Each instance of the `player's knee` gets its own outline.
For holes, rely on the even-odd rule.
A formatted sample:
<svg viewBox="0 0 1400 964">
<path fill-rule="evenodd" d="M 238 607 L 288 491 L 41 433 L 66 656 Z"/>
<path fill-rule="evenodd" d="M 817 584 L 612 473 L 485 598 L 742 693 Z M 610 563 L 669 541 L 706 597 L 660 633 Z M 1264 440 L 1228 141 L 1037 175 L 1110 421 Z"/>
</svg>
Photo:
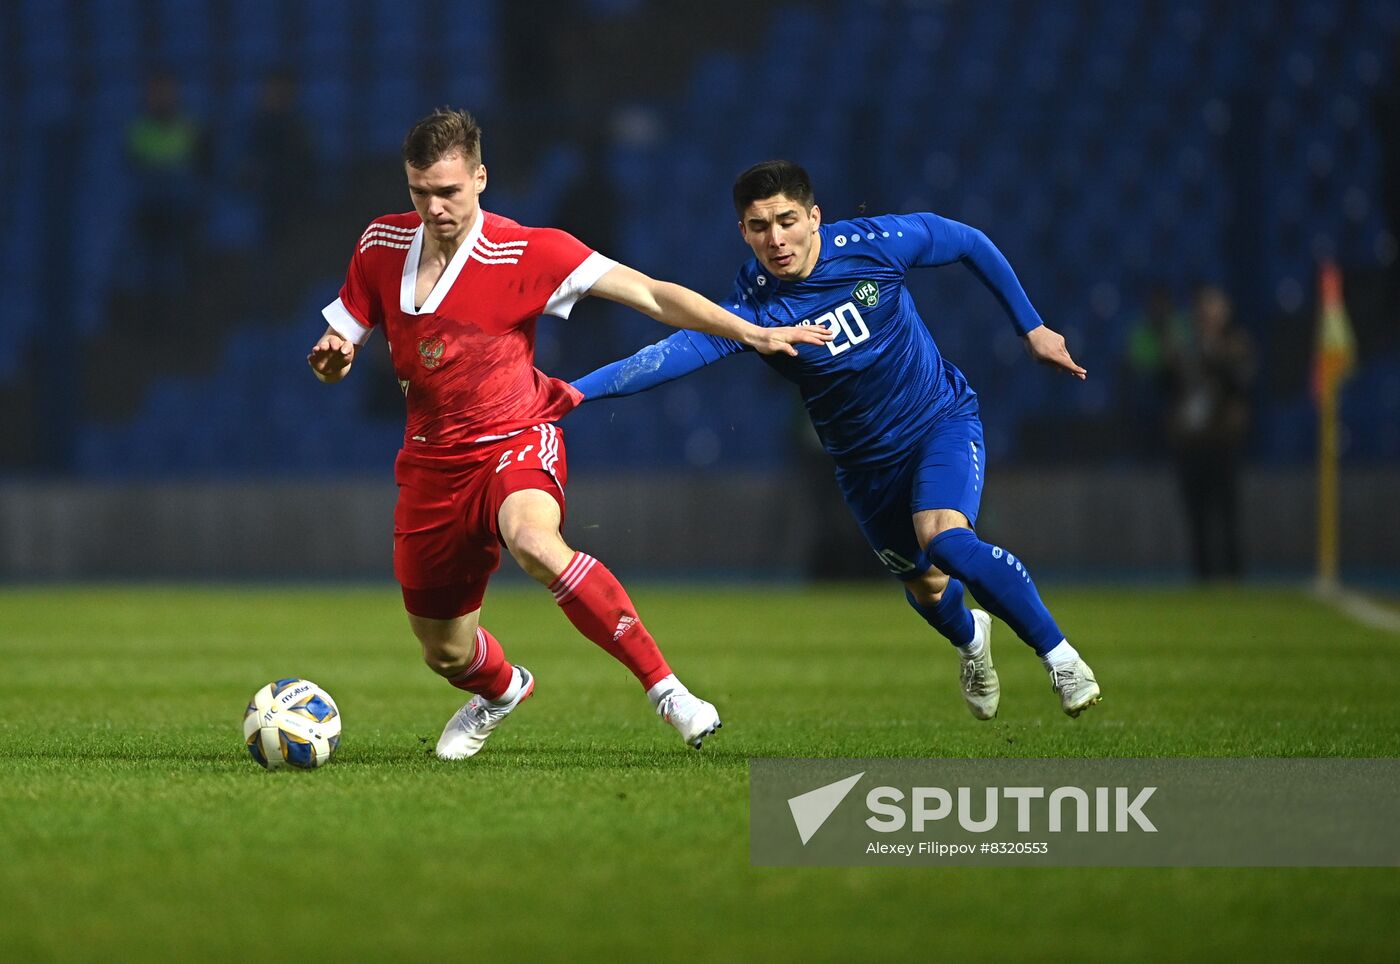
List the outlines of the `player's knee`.
<svg viewBox="0 0 1400 964">
<path fill-rule="evenodd" d="M 956 510 L 935 510 L 919 514 L 917 518 L 917 526 L 921 540 L 924 545 L 946 532 L 957 529 L 972 529 L 971 523 L 964 514 Z"/>
<path fill-rule="evenodd" d="M 518 564 L 533 578 L 542 582 L 552 582 L 562 568 L 561 558 L 566 565 L 567 548 L 556 531 L 538 527 L 522 527 L 506 535 L 507 548 Z"/>
<path fill-rule="evenodd" d="M 432 670 L 439 675 L 450 678 L 460 675 L 469 668 L 475 656 L 475 632 L 468 634 L 460 634 L 448 637 L 426 638 L 420 635 L 424 663 Z"/>
<path fill-rule="evenodd" d="M 931 571 L 915 581 L 907 584 L 911 593 L 919 604 L 923 606 L 933 606 L 938 604 L 949 583 L 949 576 L 939 572 Z"/>
<path fill-rule="evenodd" d="M 476 636 L 476 618 L 473 613 L 468 616 L 450 620 L 429 619 L 410 615 L 410 623 L 415 636 L 420 643 L 425 664 L 436 673 L 449 678 L 458 675 L 469 667 L 475 654 Z"/>
<path fill-rule="evenodd" d="M 435 673 L 448 679 L 462 674 L 468 669 L 471 663 L 471 658 L 470 654 L 464 657 L 458 653 L 452 653 L 440 650 L 429 649 L 425 646 L 423 652 L 423 658 L 426 665 Z"/>
</svg>

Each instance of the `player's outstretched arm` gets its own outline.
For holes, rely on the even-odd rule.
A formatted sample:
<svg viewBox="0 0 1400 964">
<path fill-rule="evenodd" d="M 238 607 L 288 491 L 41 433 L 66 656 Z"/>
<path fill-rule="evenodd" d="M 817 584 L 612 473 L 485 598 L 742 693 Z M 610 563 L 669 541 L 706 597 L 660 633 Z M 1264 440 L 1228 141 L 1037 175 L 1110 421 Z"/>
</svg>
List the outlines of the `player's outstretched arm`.
<svg viewBox="0 0 1400 964">
<path fill-rule="evenodd" d="M 646 391 L 689 374 L 722 357 L 726 350 L 707 338 L 695 343 L 688 332 L 680 331 L 659 342 L 648 346 L 628 357 L 603 366 L 572 382 L 572 386 L 584 394 L 584 402 L 603 398 L 622 397 Z M 739 345 L 733 345 L 728 351 L 740 351 Z"/>
<path fill-rule="evenodd" d="M 1033 329 L 1024 336 L 1028 351 L 1037 361 L 1059 368 L 1072 374 L 1084 381 L 1087 375 L 1086 370 L 1077 364 L 1068 353 L 1064 337 L 1042 324 L 1038 327 Z"/>
<path fill-rule="evenodd" d="M 307 357 L 308 363 L 317 379 L 324 383 L 338 382 L 347 374 L 351 367 L 355 353 L 355 346 L 332 328 L 328 329 L 313 347 Z"/>
<path fill-rule="evenodd" d="M 592 287 L 589 293 L 630 307 L 666 324 L 730 339 L 764 354 L 781 353 L 796 355 L 797 344 L 820 344 L 832 340 L 834 333 L 822 326 L 767 328 L 755 325 L 727 311 L 695 292 L 676 284 L 658 281 L 624 265 L 619 265 L 606 272 Z"/>
<path fill-rule="evenodd" d="M 921 216 L 928 227 L 933 243 L 932 264 L 944 264 L 959 260 L 966 264 L 999 301 L 1021 334 L 1032 357 L 1041 362 L 1066 371 L 1081 379 L 1086 379 L 1086 371 L 1073 360 L 1067 350 L 1064 338 L 1044 325 L 1006 258 L 983 232 L 959 222 L 929 214 Z"/>
</svg>

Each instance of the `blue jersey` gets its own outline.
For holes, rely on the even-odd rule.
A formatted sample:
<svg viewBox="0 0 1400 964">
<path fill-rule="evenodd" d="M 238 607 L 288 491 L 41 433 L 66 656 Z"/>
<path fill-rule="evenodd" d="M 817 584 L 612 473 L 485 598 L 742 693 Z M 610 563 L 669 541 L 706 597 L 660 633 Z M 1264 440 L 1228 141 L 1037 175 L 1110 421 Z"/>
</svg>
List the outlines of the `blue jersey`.
<svg viewBox="0 0 1400 964">
<path fill-rule="evenodd" d="M 938 420 L 976 414 L 976 396 L 959 370 L 942 357 L 904 282 L 910 268 L 965 262 L 999 299 L 1019 332 L 1025 334 L 1042 323 L 1005 259 L 980 231 L 929 213 L 853 219 L 820 226 L 820 250 L 812 272 L 800 281 L 782 282 L 752 258 L 740 269 L 731 298 L 723 306 L 760 326 L 823 325 L 837 333 L 826 345 L 796 345 L 797 357 L 779 353 L 762 356 L 779 374 L 798 385 L 812 422 L 827 450 L 844 469 L 892 464 L 904 458 Z M 587 398 L 618 396 L 649 388 L 746 347 L 726 339 L 687 330 L 574 382 Z"/>
<path fill-rule="evenodd" d="M 827 451 L 844 467 L 859 467 L 891 463 L 906 454 L 934 423 L 951 415 L 976 412 L 975 395 L 961 372 L 941 355 L 904 282 L 910 268 L 945 264 L 972 257 L 979 243 L 992 248 L 980 232 L 929 213 L 856 219 L 820 226 L 821 247 L 812 273 L 798 282 L 782 282 L 753 259 L 741 268 L 727 308 L 761 326 L 824 325 L 837 333 L 826 345 L 799 345 L 797 357 L 779 353 L 762 356 L 778 373 L 798 386 L 813 424 Z M 1041 323 L 1026 300 L 1023 313 L 1011 313 L 1022 333 Z M 691 338 L 708 338 L 722 355 L 743 348 L 735 342 L 691 333 Z"/>
</svg>

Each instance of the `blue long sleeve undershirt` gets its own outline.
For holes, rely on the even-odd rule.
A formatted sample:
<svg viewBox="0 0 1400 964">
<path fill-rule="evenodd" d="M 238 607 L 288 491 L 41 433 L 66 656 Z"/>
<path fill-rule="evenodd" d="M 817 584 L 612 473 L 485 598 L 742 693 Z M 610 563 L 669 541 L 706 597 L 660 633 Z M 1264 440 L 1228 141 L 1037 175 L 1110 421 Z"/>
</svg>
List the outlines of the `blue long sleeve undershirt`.
<svg viewBox="0 0 1400 964">
<path fill-rule="evenodd" d="M 604 366 L 572 382 L 573 386 L 584 394 L 585 400 L 632 395 L 652 388 L 691 373 L 723 357 L 711 341 L 703 338 L 692 339 L 689 332 L 682 330 L 657 343 L 648 346 L 628 357 Z"/>
<path fill-rule="evenodd" d="M 1022 336 L 1043 324 L 1007 259 L 982 231 L 962 223 L 930 214 L 908 216 L 919 219 L 927 228 L 931 246 L 920 251 L 910 267 L 947 265 L 956 262 L 964 263 L 995 297 Z M 692 335 L 683 330 L 630 356 L 597 369 L 571 383 L 586 396 L 583 401 L 636 394 L 684 376 L 718 360 L 725 355 L 742 350 L 741 346 L 725 340 Z"/>
<path fill-rule="evenodd" d="M 932 215 L 925 215 L 934 243 L 930 263 L 938 265 L 961 261 L 995 297 L 1022 336 L 1044 323 L 1030 301 L 1007 259 L 982 231 L 962 223 Z"/>
</svg>

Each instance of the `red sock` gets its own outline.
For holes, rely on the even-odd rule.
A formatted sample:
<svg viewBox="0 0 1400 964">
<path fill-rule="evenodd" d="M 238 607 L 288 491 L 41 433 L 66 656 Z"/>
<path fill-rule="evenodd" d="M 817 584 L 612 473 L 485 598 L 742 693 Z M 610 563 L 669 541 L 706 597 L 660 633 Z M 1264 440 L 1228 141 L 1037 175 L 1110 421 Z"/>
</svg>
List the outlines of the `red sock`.
<svg viewBox="0 0 1400 964">
<path fill-rule="evenodd" d="M 482 627 L 476 629 L 476 647 L 471 664 L 463 673 L 449 679 L 453 686 L 493 700 L 497 699 L 507 691 L 512 681 L 514 667 L 505 658 L 502 648 L 496 639 Z"/>
<path fill-rule="evenodd" d="M 578 551 L 550 588 L 564 614 L 580 632 L 628 668 L 638 679 L 644 688 L 649 689 L 671 672 L 654 639 L 642 624 L 628 595 L 617 579 L 605 566 L 589 555 Z"/>
</svg>

